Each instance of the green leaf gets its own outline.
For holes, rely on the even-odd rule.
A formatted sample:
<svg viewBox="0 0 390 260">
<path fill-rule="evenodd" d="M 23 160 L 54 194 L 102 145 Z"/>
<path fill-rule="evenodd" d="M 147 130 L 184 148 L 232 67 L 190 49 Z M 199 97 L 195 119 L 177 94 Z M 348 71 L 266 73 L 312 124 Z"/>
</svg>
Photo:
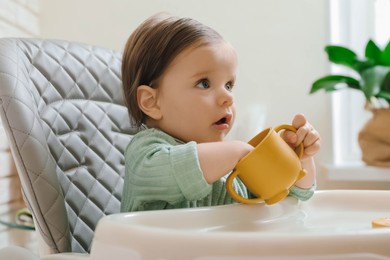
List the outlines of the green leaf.
<svg viewBox="0 0 390 260">
<path fill-rule="evenodd" d="M 328 92 L 338 90 L 347 87 L 360 90 L 360 88 L 358 80 L 354 79 L 354 78 L 342 75 L 329 75 L 316 80 L 312 85 L 312 87 L 310 91 L 310 94 L 314 93 L 319 90 L 322 89 Z"/>
<path fill-rule="evenodd" d="M 371 96 L 376 96 L 381 90 L 381 88 L 383 81 L 388 73 L 389 73 L 390 69 L 389 67 L 381 66 L 374 66 L 374 67 L 364 70 L 361 75 L 362 77 L 362 81 L 361 88 L 365 95 L 367 100 L 370 100 Z"/>
<path fill-rule="evenodd" d="M 390 105 L 390 92 L 386 91 L 382 91 L 384 90 L 380 91 L 376 96 L 377 97 L 385 99 Z"/>
<path fill-rule="evenodd" d="M 365 50 L 365 54 L 366 58 L 372 60 L 375 65 L 379 65 L 383 62 L 381 62 L 382 58 L 382 52 L 380 48 L 376 45 L 374 41 L 370 40 L 369 40 L 366 46 Z"/>
<path fill-rule="evenodd" d="M 355 69 L 356 63 L 358 59 L 356 53 L 349 49 L 345 47 L 339 46 L 330 45 L 325 47 L 325 51 L 327 52 L 329 60 L 334 63 L 342 65 Z"/>
<path fill-rule="evenodd" d="M 390 73 L 387 73 L 382 82 L 381 86 L 381 90 L 383 90 L 389 92 L 390 92 Z"/>
<path fill-rule="evenodd" d="M 381 56 L 382 64 L 388 66 L 390 66 L 390 41 L 384 49 Z"/>
<path fill-rule="evenodd" d="M 376 65 L 374 61 L 369 59 L 370 60 L 362 61 L 357 61 L 355 65 L 355 70 L 360 74 L 367 69 L 372 67 Z"/>
</svg>

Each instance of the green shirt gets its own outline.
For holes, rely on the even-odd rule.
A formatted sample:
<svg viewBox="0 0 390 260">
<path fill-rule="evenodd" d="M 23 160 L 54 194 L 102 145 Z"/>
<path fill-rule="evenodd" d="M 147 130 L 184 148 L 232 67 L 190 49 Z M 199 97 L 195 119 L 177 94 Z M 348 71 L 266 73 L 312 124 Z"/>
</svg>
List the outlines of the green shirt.
<svg viewBox="0 0 390 260">
<path fill-rule="evenodd" d="M 157 129 L 151 128 L 142 131 L 136 134 L 127 147 L 125 153 L 125 174 L 124 185 L 121 204 L 121 212 L 182 208 L 189 208 L 218 205 L 231 204 L 235 202 L 227 192 L 225 186 L 227 175 L 222 178 L 211 185 L 207 183 L 203 176 L 198 160 L 197 145 L 195 142 L 184 143 Z M 290 190 L 290 194 L 298 198 L 298 199 L 305 200 L 311 197 L 314 191 L 314 187 L 309 190 L 305 190 L 294 187 Z M 238 194 L 247 198 L 251 196 L 243 183 L 238 178 L 234 178 L 233 185 Z"/>
</svg>

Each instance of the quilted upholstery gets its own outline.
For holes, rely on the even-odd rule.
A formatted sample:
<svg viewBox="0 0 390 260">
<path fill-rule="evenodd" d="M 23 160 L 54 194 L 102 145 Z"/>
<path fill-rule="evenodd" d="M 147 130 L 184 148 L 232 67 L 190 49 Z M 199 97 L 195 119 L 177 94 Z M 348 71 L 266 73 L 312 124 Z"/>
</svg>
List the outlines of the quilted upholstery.
<svg viewBox="0 0 390 260">
<path fill-rule="evenodd" d="M 32 210 L 37 226 L 44 240 L 54 252 L 89 252 L 95 227 L 99 219 L 105 215 L 119 212 L 124 172 L 124 149 L 137 129 L 131 127 L 122 96 L 120 75 L 121 55 L 113 51 L 84 44 L 53 40 L 31 39 L 0 39 L 0 111 L 3 123 L 8 136 L 21 181 L 23 194 L 28 207 Z"/>
</svg>

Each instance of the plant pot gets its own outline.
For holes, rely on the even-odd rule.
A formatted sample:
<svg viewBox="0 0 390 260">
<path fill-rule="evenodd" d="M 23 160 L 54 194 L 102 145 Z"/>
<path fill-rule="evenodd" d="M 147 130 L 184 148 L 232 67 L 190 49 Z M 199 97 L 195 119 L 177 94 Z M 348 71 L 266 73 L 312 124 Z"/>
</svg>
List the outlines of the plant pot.
<svg viewBox="0 0 390 260">
<path fill-rule="evenodd" d="M 361 148 L 362 154 L 362 160 L 368 165 L 383 167 L 390 167 L 390 108 L 383 108 L 379 109 L 371 109 L 373 116 L 367 122 L 360 131 L 358 137 L 359 144 Z"/>
</svg>

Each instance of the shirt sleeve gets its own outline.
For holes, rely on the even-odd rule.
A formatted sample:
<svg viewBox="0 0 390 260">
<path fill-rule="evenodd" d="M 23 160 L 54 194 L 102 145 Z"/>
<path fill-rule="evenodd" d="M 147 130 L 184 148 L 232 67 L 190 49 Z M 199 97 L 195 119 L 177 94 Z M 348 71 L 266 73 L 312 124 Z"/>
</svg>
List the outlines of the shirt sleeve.
<svg viewBox="0 0 390 260">
<path fill-rule="evenodd" d="M 174 177 L 179 188 L 186 200 L 192 201 L 201 199 L 208 195 L 211 191 L 211 185 L 207 183 L 200 168 L 198 157 L 197 146 L 195 142 L 191 142 L 181 145 L 173 146 L 170 150 L 170 156 L 172 171 Z"/>
<path fill-rule="evenodd" d="M 136 204 L 157 201 L 165 201 L 171 204 L 174 204 L 184 200 L 198 200 L 203 198 L 211 192 L 211 187 L 204 178 L 198 160 L 197 146 L 195 142 L 179 144 L 172 144 L 172 140 L 167 140 L 167 136 L 154 133 L 147 138 L 143 137 L 131 143 L 131 146 L 127 152 L 126 165 L 126 174 L 128 178 L 125 182 L 126 189 L 131 189 L 133 194 L 137 201 Z"/>
<path fill-rule="evenodd" d="M 309 189 L 303 189 L 296 186 L 293 186 L 290 190 L 288 195 L 296 198 L 302 201 L 304 201 L 308 200 L 313 196 L 316 189 L 316 183 L 314 183 L 312 187 Z"/>
</svg>

